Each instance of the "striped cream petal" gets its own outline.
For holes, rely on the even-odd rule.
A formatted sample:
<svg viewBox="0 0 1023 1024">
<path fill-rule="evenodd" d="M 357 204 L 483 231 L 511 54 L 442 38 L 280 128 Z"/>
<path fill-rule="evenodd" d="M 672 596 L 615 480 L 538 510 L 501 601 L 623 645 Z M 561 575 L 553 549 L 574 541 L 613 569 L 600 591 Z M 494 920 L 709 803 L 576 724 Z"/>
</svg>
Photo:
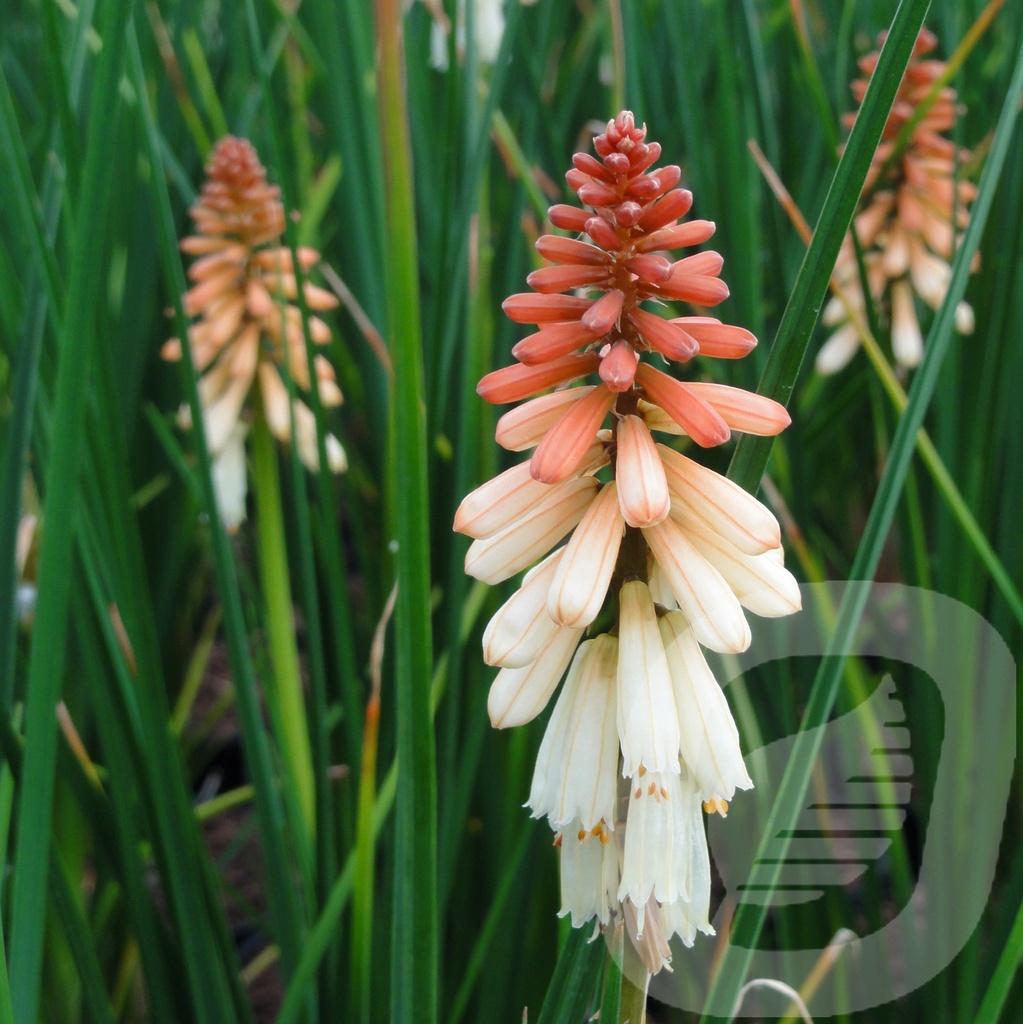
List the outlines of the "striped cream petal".
<svg viewBox="0 0 1023 1024">
<path fill-rule="evenodd" d="M 616 475 L 622 515 L 629 526 L 640 528 L 653 525 L 667 517 L 670 510 L 670 500 L 664 467 L 648 427 L 638 415 L 626 415 L 618 424 Z"/>
<path fill-rule="evenodd" d="M 623 757 L 622 774 L 628 778 L 647 772 L 677 773 L 679 769 L 679 729 L 670 675 L 658 628 L 654 606 L 647 585 L 639 580 L 630 580 L 623 585 L 619 594 L 620 615 L 617 702 L 617 724 Z"/>
<path fill-rule="evenodd" d="M 758 554 L 781 544 L 780 526 L 773 514 L 752 495 L 734 482 L 663 445 L 658 445 L 658 451 L 663 462 L 672 502 L 703 521 L 748 554 Z"/>
<path fill-rule="evenodd" d="M 562 906 L 558 916 L 563 917 L 570 914 L 572 927 L 580 927 L 595 916 L 602 925 L 609 924 L 612 905 L 616 904 L 619 884 L 619 860 L 617 846 L 605 829 L 596 836 L 582 828 L 578 821 L 573 821 L 561 832 L 560 859 Z"/>
<path fill-rule="evenodd" d="M 487 538 L 474 541 L 466 553 L 465 572 L 486 583 L 493 585 L 511 577 L 544 555 L 578 523 L 595 496 L 599 485 L 593 477 L 572 478 L 549 488 L 549 494 L 541 503 L 503 530 Z"/>
<path fill-rule="evenodd" d="M 750 631 L 738 600 L 722 576 L 691 543 L 671 516 L 665 521 L 644 531 L 644 535 L 696 637 L 705 646 L 722 653 L 736 653 L 746 650 L 751 640 Z"/>
<path fill-rule="evenodd" d="M 697 931 L 713 936 L 715 932 L 709 921 L 709 909 L 711 890 L 711 874 L 707 841 L 699 796 L 693 787 L 687 788 L 683 777 L 683 811 L 685 841 L 681 853 L 685 866 L 683 879 L 687 898 L 661 905 L 661 926 L 666 939 L 677 933 L 685 946 L 692 947 Z"/>
<path fill-rule="evenodd" d="M 672 680 L 680 727 L 682 759 L 695 778 L 702 799 L 709 800 L 717 796 L 731 801 L 736 788 L 747 789 L 752 787 L 741 753 L 738 732 L 723 692 L 710 669 L 697 640 L 681 612 L 671 612 L 660 619 L 658 625 Z"/>
<path fill-rule="evenodd" d="M 503 529 L 532 509 L 551 493 L 551 486 L 533 479 L 530 473 L 530 462 L 525 462 L 508 469 L 485 483 L 465 497 L 457 510 L 453 527 L 455 531 L 474 538 L 489 537 Z M 607 461 L 605 446 L 595 441 L 585 453 L 577 471 L 579 476 L 591 472 Z"/>
<path fill-rule="evenodd" d="M 534 662 L 521 668 L 504 668 L 497 675 L 488 694 L 488 711 L 493 728 L 509 728 L 529 722 L 544 709 L 571 660 L 583 631 L 559 628 L 546 644 Z"/>
<path fill-rule="evenodd" d="M 632 780 L 626 821 L 622 876 L 618 891 L 619 901 L 630 900 L 637 909 L 644 908 L 651 897 L 664 904 L 686 898 L 684 852 L 688 852 L 689 838 L 687 834 L 688 817 L 684 803 L 680 774 L 651 772 Z M 639 917 L 637 931 L 643 933 L 643 920 Z"/>
<path fill-rule="evenodd" d="M 711 406 L 732 430 L 766 436 L 777 435 L 790 424 L 791 418 L 784 406 L 769 397 L 727 385 L 708 382 L 691 382 L 686 385 L 688 391 Z"/>
<path fill-rule="evenodd" d="M 581 399 L 594 390 L 593 385 L 561 390 L 532 399 L 502 415 L 498 420 L 495 437 L 497 443 L 508 450 L 521 451 L 537 446 L 548 431 L 565 413 L 570 405 Z"/>
<path fill-rule="evenodd" d="M 801 608 L 801 597 L 797 581 L 770 551 L 756 556 L 744 554 L 704 524 L 694 520 L 686 524 L 687 532 L 697 550 L 725 579 L 742 605 L 754 613 L 766 617 L 779 617 L 792 614 Z"/>
<path fill-rule="evenodd" d="M 561 626 L 585 627 L 595 619 L 603 604 L 614 569 L 624 529 L 616 485 L 613 481 L 603 487 L 588 509 L 565 547 L 563 556 L 551 583 L 546 604 L 548 615 Z"/>
<path fill-rule="evenodd" d="M 547 612 L 547 594 L 565 549 L 558 549 L 526 576 L 521 587 L 501 607 L 491 619 L 483 635 L 483 660 L 489 665 L 514 668 L 525 666 L 535 660 L 544 645 L 558 628 Z"/>
<path fill-rule="evenodd" d="M 603 822 L 613 823 L 617 788 L 618 741 L 615 717 L 615 696 L 618 641 L 609 635 L 603 634 L 579 647 L 548 724 L 537 759 L 528 802 L 535 818 L 546 815 L 555 831 L 577 818 L 582 829 L 590 831 Z"/>
</svg>

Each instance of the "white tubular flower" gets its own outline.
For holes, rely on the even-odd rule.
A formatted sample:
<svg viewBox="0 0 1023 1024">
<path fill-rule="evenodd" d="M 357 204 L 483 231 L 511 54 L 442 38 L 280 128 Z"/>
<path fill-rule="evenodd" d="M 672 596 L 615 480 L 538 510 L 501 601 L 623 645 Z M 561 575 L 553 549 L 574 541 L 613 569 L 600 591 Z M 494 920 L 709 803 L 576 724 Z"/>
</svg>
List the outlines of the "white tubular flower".
<svg viewBox="0 0 1023 1024">
<path fill-rule="evenodd" d="M 623 759 L 622 774 L 629 779 L 644 770 L 656 773 L 679 773 L 679 730 L 670 674 L 658 628 L 654 607 L 647 584 L 633 579 L 622 586 L 619 596 L 620 613 L 619 654 L 617 673 L 617 724 Z"/>
<path fill-rule="evenodd" d="M 674 519 L 670 516 L 666 520 L 642 532 L 677 601 L 701 643 L 713 650 L 723 653 L 738 653 L 747 649 L 751 641 L 751 634 L 739 601 L 722 576 L 694 546 Z"/>
<path fill-rule="evenodd" d="M 767 617 L 783 617 L 801 609 L 801 597 L 797 581 L 785 568 L 779 556 L 783 553 L 780 547 L 755 555 L 749 555 L 740 551 L 704 522 L 692 518 L 682 520 L 682 526 L 698 552 L 722 576 L 742 605 L 755 614 Z"/>
<path fill-rule="evenodd" d="M 683 815 L 687 824 L 685 832 L 688 848 L 684 851 L 685 875 L 684 882 L 688 897 L 661 906 L 661 926 L 667 940 L 677 933 L 687 948 L 693 945 L 697 931 L 713 936 L 715 932 L 709 921 L 709 909 L 711 889 L 711 875 L 708 848 L 699 795 L 683 775 L 682 784 Z"/>
<path fill-rule="evenodd" d="M 500 446 L 512 451 L 523 451 L 537 446 L 547 433 L 561 418 L 569 408 L 595 390 L 593 384 L 580 387 L 556 391 L 527 401 L 503 414 L 499 419 L 496 426 L 495 439 Z"/>
<path fill-rule="evenodd" d="M 621 882 L 617 894 L 620 901 L 630 901 L 637 910 L 637 935 L 643 933 L 645 907 L 652 897 L 662 904 L 690 898 L 686 887 L 687 863 L 691 840 L 687 833 L 693 822 L 683 798 L 692 792 L 691 783 L 683 790 L 682 776 L 678 774 L 646 772 L 632 780 L 626 823 Z"/>
<path fill-rule="evenodd" d="M 465 572 L 484 582 L 493 585 L 513 576 L 547 553 L 552 547 L 577 525 L 595 496 L 599 485 L 592 477 L 570 479 L 548 488 L 548 494 L 536 507 L 492 536 L 472 542 L 466 556 Z"/>
<path fill-rule="evenodd" d="M 891 289 L 892 317 L 891 328 L 891 338 L 893 354 L 900 365 L 910 368 L 918 366 L 923 357 L 923 337 L 914 306 L 913 292 L 907 279 L 903 278 L 893 282 Z"/>
<path fill-rule="evenodd" d="M 494 728 L 507 728 L 523 724 L 533 719 L 544 709 L 571 660 L 583 631 L 559 627 L 542 648 L 535 661 L 523 667 L 502 669 L 493 682 L 488 697 L 488 712 Z"/>
<path fill-rule="evenodd" d="M 563 626 L 580 627 L 589 625 L 601 610 L 612 577 L 625 525 L 619 506 L 617 484 L 613 481 L 601 489 L 570 538 L 553 579 L 547 598 L 547 611 L 553 620 Z"/>
<path fill-rule="evenodd" d="M 483 648 L 484 660 L 488 665 L 512 668 L 523 667 L 535 661 L 542 649 L 558 629 L 558 624 L 553 621 L 547 612 L 547 595 L 563 554 L 563 549 L 558 549 L 527 573 L 520 588 L 492 617 L 483 635 Z"/>
<path fill-rule="evenodd" d="M 247 424 L 237 419 L 228 437 L 214 457 L 212 464 L 212 476 L 218 511 L 225 529 L 234 532 L 245 519 L 247 485 L 245 441 L 248 430 Z"/>
<path fill-rule="evenodd" d="M 670 500 L 664 468 L 649 429 L 642 419 L 634 414 L 623 417 L 618 426 L 618 491 L 622 514 L 626 523 L 634 527 L 651 527 L 666 518 L 670 509 Z"/>
<path fill-rule="evenodd" d="M 618 745 L 615 717 L 616 668 L 618 660 L 618 641 L 606 633 L 582 644 L 577 652 L 547 727 L 538 755 L 528 803 L 535 817 L 547 816 L 555 831 L 576 819 L 581 829 L 590 831 L 605 821 L 613 828 L 617 781 Z"/>
<path fill-rule="evenodd" d="M 708 801 L 716 797 L 731 800 L 737 787 L 744 790 L 752 787 L 740 750 L 738 733 L 724 694 L 708 666 L 701 649 L 682 613 L 675 611 L 662 617 L 658 624 L 671 676 L 679 719 L 681 756 L 686 766 L 695 778 L 696 788 L 703 799 Z"/>
<path fill-rule="evenodd" d="M 562 908 L 557 916 L 562 917 L 570 914 L 573 927 L 580 927 L 595 916 L 601 925 L 607 925 L 611 919 L 611 908 L 617 906 L 617 892 L 619 884 L 619 859 L 617 845 L 609 832 L 600 826 L 595 830 L 585 831 L 577 820 L 565 827 L 556 841 L 560 847 L 560 859 Z"/>
<path fill-rule="evenodd" d="M 775 517 L 761 502 L 734 482 L 663 445 L 658 445 L 658 451 L 664 466 L 672 505 L 677 517 L 689 515 L 700 519 L 746 554 L 756 555 L 781 545 L 780 527 Z"/>
<path fill-rule="evenodd" d="M 525 462 L 505 471 L 485 483 L 465 497 L 456 512 L 453 529 L 475 539 L 490 537 L 511 525 L 541 503 L 552 492 L 550 487 L 531 478 L 529 462 Z M 586 475 L 608 461 L 603 444 L 594 443 L 585 454 L 576 476 Z"/>
</svg>

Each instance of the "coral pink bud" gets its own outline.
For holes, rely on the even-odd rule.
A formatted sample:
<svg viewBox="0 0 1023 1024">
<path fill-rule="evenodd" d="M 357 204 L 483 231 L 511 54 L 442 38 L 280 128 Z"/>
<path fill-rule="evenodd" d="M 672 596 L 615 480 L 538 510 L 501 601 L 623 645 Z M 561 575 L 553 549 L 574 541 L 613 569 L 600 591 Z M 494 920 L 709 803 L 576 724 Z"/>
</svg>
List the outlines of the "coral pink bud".
<svg viewBox="0 0 1023 1024">
<path fill-rule="evenodd" d="M 617 177 L 623 177 L 628 175 L 631 171 L 631 167 L 629 159 L 625 154 L 615 152 L 607 155 L 604 159 L 604 163 L 610 172 Z"/>
<path fill-rule="evenodd" d="M 726 421 L 705 399 L 698 396 L 686 385 L 644 363 L 640 363 L 636 372 L 636 380 L 644 389 L 649 400 L 660 407 L 701 447 L 712 447 L 726 442 L 730 436 L 730 430 Z"/>
<path fill-rule="evenodd" d="M 607 266 L 610 262 L 609 254 L 602 249 L 583 241 L 556 235 L 543 235 L 537 241 L 535 247 L 542 256 L 550 261 L 565 264 L 592 265 Z"/>
<path fill-rule="evenodd" d="M 477 392 L 485 400 L 494 404 L 502 404 L 517 401 L 552 386 L 558 385 L 593 372 L 598 368 L 599 360 L 595 353 L 581 355 L 569 355 L 562 359 L 537 366 L 515 364 L 487 374 L 478 384 Z"/>
<path fill-rule="evenodd" d="M 672 268 L 673 275 L 679 276 L 683 274 L 702 275 L 717 277 L 720 273 L 723 266 L 723 257 L 714 250 L 694 254 L 675 262 Z"/>
<path fill-rule="evenodd" d="M 615 399 L 615 395 L 604 387 L 598 387 L 580 401 L 572 405 L 562 417 L 549 431 L 534 453 L 530 465 L 530 472 L 535 480 L 548 484 L 558 483 L 573 474 L 592 443 Z"/>
<path fill-rule="evenodd" d="M 620 198 L 616 190 L 590 179 L 576 187 L 570 179 L 569 184 L 575 189 L 581 201 L 589 206 L 598 207 L 610 206 L 617 203 Z M 568 178 L 573 172 L 569 172 Z"/>
<path fill-rule="evenodd" d="M 662 194 L 675 187 L 681 179 L 681 168 L 677 165 L 667 165 L 657 170 L 656 175 L 659 185 L 659 194 Z"/>
<path fill-rule="evenodd" d="M 738 388 L 714 383 L 694 382 L 686 385 L 691 394 L 709 403 L 731 428 L 738 431 L 765 436 L 773 436 L 785 429 L 792 420 L 784 406 L 770 398 Z"/>
<path fill-rule="evenodd" d="M 608 275 L 608 268 L 601 266 L 569 265 L 563 266 L 554 266 L 542 268 L 532 272 L 527 277 L 527 284 L 540 293 L 559 293 L 571 289 L 589 286 L 605 281 Z"/>
<path fill-rule="evenodd" d="M 587 153 L 580 152 L 573 155 L 572 161 L 576 169 L 600 181 L 609 183 L 613 181 L 613 176 L 606 165 Z"/>
<path fill-rule="evenodd" d="M 652 142 L 648 144 L 642 143 L 635 147 L 630 155 L 631 169 L 633 174 L 639 173 L 651 166 L 659 159 L 662 150 L 660 143 Z"/>
<path fill-rule="evenodd" d="M 671 277 L 660 285 L 660 293 L 666 297 L 689 302 L 703 306 L 713 306 L 727 298 L 730 290 L 721 279 L 716 277 L 689 274 L 684 272 L 673 272 Z"/>
<path fill-rule="evenodd" d="M 693 200 L 692 193 L 684 189 L 677 189 L 669 192 L 646 210 L 638 223 L 639 227 L 645 231 L 653 231 L 675 221 L 689 211 Z"/>
<path fill-rule="evenodd" d="M 651 200 L 663 191 L 659 178 L 655 175 L 642 175 L 629 182 L 625 190 L 626 194 L 641 201 Z"/>
<path fill-rule="evenodd" d="M 600 377 L 612 392 L 620 393 L 628 390 L 633 386 L 638 359 L 638 355 L 627 341 L 621 339 L 611 346 L 609 353 L 601 359 L 599 370 Z"/>
<path fill-rule="evenodd" d="M 620 244 L 620 240 L 616 231 L 606 220 L 598 216 L 590 216 L 585 222 L 583 229 L 603 250 L 616 250 Z"/>
<path fill-rule="evenodd" d="M 722 324 L 718 319 L 707 317 L 682 317 L 671 321 L 690 335 L 698 343 L 701 354 L 716 358 L 740 359 L 756 347 L 757 340 L 752 333 L 740 327 Z"/>
<path fill-rule="evenodd" d="M 623 227 L 631 227 L 635 225 L 642 214 L 642 208 L 639 203 L 628 200 L 619 205 L 616 211 L 616 218 L 619 225 Z"/>
<path fill-rule="evenodd" d="M 668 259 L 662 256 L 651 254 L 646 254 L 634 257 L 625 262 L 625 267 L 641 281 L 649 284 L 658 285 L 667 279 L 672 271 L 672 265 Z"/>
<path fill-rule="evenodd" d="M 638 308 L 628 312 L 627 317 L 634 325 L 645 340 L 655 349 L 669 359 L 677 361 L 685 361 L 693 357 L 700 350 L 697 342 L 675 323 L 668 321 L 653 313 Z"/>
<path fill-rule="evenodd" d="M 557 359 L 567 355 L 579 347 L 592 341 L 598 336 L 581 322 L 572 322 L 547 326 L 517 343 L 512 350 L 512 355 L 522 363 L 529 365 L 537 365 Z"/>
<path fill-rule="evenodd" d="M 593 303 L 580 319 L 582 324 L 593 332 L 596 337 L 601 337 L 610 331 L 617 321 L 623 307 L 624 295 L 620 290 L 614 289 L 604 295 Z"/>
<path fill-rule="evenodd" d="M 583 231 L 586 221 L 592 216 L 590 212 L 567 204 L 555 204 L 548 209 L 548 218 L 553 226 L 570 231 Z"/>
<path fill-rule="evenodd" d="M 539 295 L 531 293 L 519 293 L 509 296 L 502 304 L 502 308 L 508 317 L 516 323 L 553 323 L 576 319 L 588 310 L 592 304 L 592 300 L 575 296 L 553 295 Z"/>
<path fill-rule="evenodd" d="M 703 243 L 713 236 L 716 229 L 714 222 L 702 220 L 695 220 L 680 224 L 672 225 L 653 232 L 645 237 L 636 240 L 635 249 L 639 252 L 646 252 L 690 246 Z"/>
</svg>

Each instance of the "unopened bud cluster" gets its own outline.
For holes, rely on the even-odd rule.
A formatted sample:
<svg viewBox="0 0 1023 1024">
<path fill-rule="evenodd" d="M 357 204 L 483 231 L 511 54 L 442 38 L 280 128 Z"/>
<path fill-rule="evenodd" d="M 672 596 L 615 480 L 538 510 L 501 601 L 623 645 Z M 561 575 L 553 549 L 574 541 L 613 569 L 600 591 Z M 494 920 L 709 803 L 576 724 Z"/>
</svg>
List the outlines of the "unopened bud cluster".
<svg viewBox="0 0 1023 1024">
<path fill-rule="evenodd" d="M 196 258 L 187 272 L 194 284 L 184 297 L 185 313 L 200 320 L 188 333 L 194 367 L 202 375 L 199 385 L 206 438 L 213 459 L 221 516 L 229 527 L 244 518 L 244 439 L 249 426 L 243 412 L 250 393 L 257 387 L 269 428 L 280 441 L 289 442 L 293 415 L 298 451 L 304 463 L 314 471 L 319 465 L 315 418 L 302 401 L 291 402 L 280 371 L 283 363 L 297 388 L 306 392 L 314 385 L 309 371 L 302 312 L 297 304 L 300 280 L 321 258 L 311 248 L 299 248 L 297 269 L 290 249 L 277 244 L 285 226 L 279 188 L 271 185 L 252 145 L 246 140 L 227 136 L 218 143 L 206 167 L 207 177 L 198 200 L 189 212 L 197 232 L 181 241 L 181 250 Z M 315 314 L 338 306 L 333 294 L 303 279 L 301 285 L 310 336 L 315 345 L 324 345 L 332 339 L 329 326 Z M 336 406 L 343 400 L 332 367 L 322 354 L 314 359 L 317 390 L 323 406 Z M 337 473 L 346 467 L 345 453 L 335 436 L 325 438 L 329 467 Z M 170 339 L 161 351 L 165 359 L 180 360 L 183 351 L 179 339 Z M 184 426 L 191 422 L 187 407 L 179 415 Z"/>
<path fill-rule="evenodd" d="M 509 296 L 503 309 L 513 321 L 538 328 L 512 348 L 516 363 L 483 377 L 478 392 L 491 403 L 525 402 L 501 416 L 496 437 L 504 448 L 533 454 L 467 496 L 457 511 L 455 529 L 472 537 L 465 571 L 495 585 L 529 568 L 520 587 L 492 618 L 484 634 L 484 660 L 500 668 L 487 702 L 492 722 L 498 729 L 528 722 L 543 710 L 567 672 L 541 746 L 529 797 L 534 816 L 547 816 L 560 847 L 563 910 L 577 926 L 593 918 L 605 929 L 624 923 L 652 972 L 670 961 L 668 941 L 675 934 L 691 945 L 697 931 L 709 932 L 710 873 L 702 807 L 724 811 L 735 790 L 750 787 L 732 715 L 701 649 L 738 653 L 751 643 L 744 608 L 764 616 L 786 615 L 799 608 L 799 588 L 783 565 L 779 525 L 768 510 L 740 487 L 676 450 L 681 436 L 704 448 L 723 444 L 734 431 L 773 436 L 790 422 L 777 402 L 733 387 L 673 375 L 669 363 L 688 366 L 696 356 L 739 359 L 757 344 L 750 332 L 706 315 L 663 316 L 669 302 L 710 308 L 728 296 L 719 253 L 705 250 L 675 259 L 670 251 L 703 244 L 715 233 L 712 221 L 682 220 L 693 204 L 677 166 L 654 167 L 662 152 L 626 110 L 593 140 L 596 156 L 578 152 L 566 179 L 583 206 L 557 204 L 548 211 L 551 224 L 571 235 L 544 234 L 536 248 L 551 264 L 528 275 L 533 291 Z M 615 610 L 609 630 L 586 638 L 610 597 Z"/>
<path fill-rule="evenodd" d="M 973 159 L 968 149 L 958 148 L 943 135 L 954 127 L 957 114 L 956 90 L 944 85 L 914 127 L 903 153 L 892 161 L 899 133 L 927 98 L 946 67 L 944 62 L 926 57 L 938 45 L 935 35 L 925 28 L 920 32 L 865 182 L 864 199 L 853 223 L 862 251 L 872 299 L 890 323 L 893 355 L 900 367 L 916 367 L 923 357 L 923 338 L 915 306 L 915 296 L 936 311 L 943 303 L 951 278 L 950 263 L 962 232 L 969 223 L 969 207 L 976 194 L 976 185 L 960 176 L 962 165 Z M 845 303 L 835 296 L 825 308 L 822 320 L 835 329 L 820 351 L 816 363 L 819 373 L 835 373 L 849 363 L 859 344 L 858 328 L 849 318 Z M 862 313 L 864 301 L 853 240 L 847 236 L 835 267 L 835 279 L 847 302 Z M 876 50 L 858 61 L 863 77 L 851 83 L 855 100 L 861 103 L 880 54 Z M 963 301 L 956 308 L 956 326 L 963 333 L 972 333 L 974 323 L 973 309 Z M 851 113 L 843 119 L 848 127 L 856 117 Z"/>
</svg>

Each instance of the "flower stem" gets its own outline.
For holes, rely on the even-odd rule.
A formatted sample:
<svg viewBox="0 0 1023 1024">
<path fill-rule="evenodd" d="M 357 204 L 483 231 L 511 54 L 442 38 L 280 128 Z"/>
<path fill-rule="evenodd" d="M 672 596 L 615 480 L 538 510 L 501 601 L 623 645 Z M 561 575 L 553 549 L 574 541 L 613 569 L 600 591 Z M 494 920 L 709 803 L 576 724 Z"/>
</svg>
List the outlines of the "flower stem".
<svg viewBox="0 0 1023 1024">
<path fill-rule="evenodd" d="M 627 974 L 623 973 L 618 1024 L 646 1024 L 646 991 L 650 978 L 649 973 L 645 977 L 645 982 L 642 988 L 636 985 Z"/>
<path fill-rule="evenodd" d="M 306 838 L 310 838 L 314 830 L 314 774 L 293 618 L 293 610 L 280 493 L 280 484 L 274 442 L 262 412 L 257 415 L 253 433 L 254 486 L 258 516 L 257 542 L 259 565 L 267 614 L 266 618 L 273 683 L 267 690 L 268 700 L 278 733 L 288 780 L 298 804 Z"/>
</svg>

